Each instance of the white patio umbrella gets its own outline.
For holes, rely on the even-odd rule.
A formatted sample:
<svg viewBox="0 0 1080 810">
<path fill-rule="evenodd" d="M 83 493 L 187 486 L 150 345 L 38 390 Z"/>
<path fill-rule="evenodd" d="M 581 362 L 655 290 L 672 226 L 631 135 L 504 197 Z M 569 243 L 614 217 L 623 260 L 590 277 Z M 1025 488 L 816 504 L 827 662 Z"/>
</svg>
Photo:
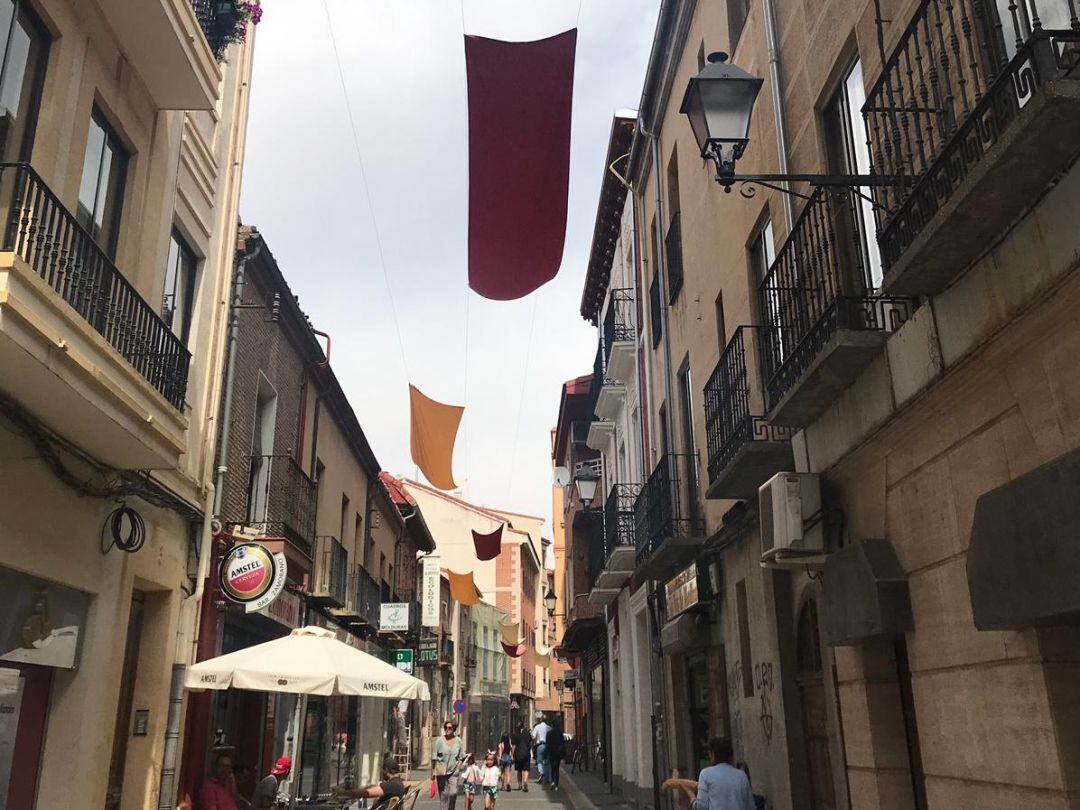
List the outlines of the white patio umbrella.
<svg viewBox="0 0 1080 810">
<path fill-rule="evenodd" d="M 185 687 L 194 690 L 235 688 L 239 689 L 312 695 L 344 695 L 393 699 L 411 699 L 430 700 L 430 691 L 426 683 L 369 654 L 337 640 L 333 632 L 323 628 L 310 626 L 295 629 L 287 636 L 198 663 L 189 667 L 185 677 Z"/>
</svg>

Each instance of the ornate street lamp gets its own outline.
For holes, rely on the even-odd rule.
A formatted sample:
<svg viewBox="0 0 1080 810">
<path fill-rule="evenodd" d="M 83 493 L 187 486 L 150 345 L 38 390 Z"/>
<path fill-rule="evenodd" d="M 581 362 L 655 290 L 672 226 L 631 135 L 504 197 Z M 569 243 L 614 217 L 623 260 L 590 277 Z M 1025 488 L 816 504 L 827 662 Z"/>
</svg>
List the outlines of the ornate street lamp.
<svg viewBox="0 0 1080 810">
<path fill-rule="evenodd" d="M 898 185 L 898 177 L 871 174 L 865 175 L 766 174 L 736 175 L 735 167 L 749 143 L 749 132 L 752 114 L 763 80 L 727 62 L 729 56 L 721 51 L 708 55 L 708 64 L 689 80 L 680 110 L 688 119 L 703 158 L 712 160 L 716 167 L 716 180 L 729 193 L 734 182 L 752 183 L 804 198 L 808 198 L 775 183 L 806 182 L 813 186 L 837 186 L 855 189 L 861 197 L 858 187 Z"/>
<path fill-rule="evenodd" d="M 552 588 L 549 588 L 543 599 L 549 618 L 553 618 L 555 612 L 557 601 L 557 597 Z"/>
<path fill-rule="evenodd" d="M 586 467 L 577 471 L 575 478 L 575 482 L 580 500 L 582 504 L 583 509 L 587 509 L 595 497 L 597 488 L 599 481 L 599 475 L 590 468 Z"/>
</svg>

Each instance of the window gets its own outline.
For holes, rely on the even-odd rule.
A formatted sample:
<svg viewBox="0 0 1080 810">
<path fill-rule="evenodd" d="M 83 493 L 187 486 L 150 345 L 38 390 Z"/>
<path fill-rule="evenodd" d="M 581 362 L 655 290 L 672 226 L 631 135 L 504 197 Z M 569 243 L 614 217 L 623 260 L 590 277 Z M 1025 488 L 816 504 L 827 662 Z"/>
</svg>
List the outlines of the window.
<svg viewBox="0 0 1080 810">
<path fill-rule="evenodd" d="M 341 500 L 340 525 L 339 538 L 343 546 L 347 546 L 348 538 L 346 534 L 347 520 L 348 516 L 351 511 L 350 506 L 350 499 L 343 492 Z"/>
<path fill-rule="evenodd" d="M 128 156 L 116 134 L 112 130 L 99 110 L 95 107 L 90 123 L 77 208 L 77 220 L 92 236 L 111 258 L 115 256 Z"/>
<path fill-rule="evenodd" d="M 678 375 L 679 394 L 682 420 L 682 450 L 685 455 L 684 459 L 686 474 L 685 479 L 686 513 L 678 517 L 696 519 L 699 513 L 698 486 L 695 451 L 696 447 L 693 412 L 693 388 L 688 357 Z"/>
<path fill-rule="evenodd" d="M 775 369 L 786 355 L 785 340 L 786 328 L 792 328 L 792 313 L 785 311 L 779 289 L 770 288 L 766 290 L 764 283 L 770 269 L 775 260 L 775 247 L 773 227 L 770 220 L 766 220 L 751 243 L 749 252 L 752 284 L 759 290 L 758 303 L 760 310 L 759 321 L 762 325 L 770 328 L 767 338 L 767 350 Z"/>
<path fill-rule="evenodd" d="M 870 156 L 865 125 L 861 111 L 866 99 L 861 63 L 857 58 L 846 73 L 836 94 L 826 109 L 828 142 L 831 150 L 830 161 L 839 173 L 852 174 L 867 174 L 870 170 Z M 858 188 L 861 197 L 853 198 L 852 219 L 860 255 L 855 256 L 862 271 L 862 278 L 851 279 L 855 285 L 875 290 L 881 287 L 883 273 L 879 246 L 876 237 L 876 226 L 870 187 Z M 841 233 L 848 231 L 846 227 L 840 229 Z"/>
<path fill-rule="evenodd" d="M 650 322 L 652 341 L 652 346 L 654 349 L 658 347 L 662 338 L 662 325 L 661 300 L 658 274 L 654 276 L 650 289 Z"/>
<path fill-rule="evenodd" d="M 358 545 L 357 551 L 361 554 L 361 566 L 366 562 L 363 556 L 366 549 L 362 529 L 362 518 L 360 513 L 356 513 L 354 519 L 354 526 L 353 530 L 354 544 Z"/>
<path fill-rule="evenodd" d="M 750 4 L 750 0 L 727 0 L 728 23 L 729 37 L 730 42 L 729 51 L 733 54 L 741 36 L 749 12 Z"/>
<path fill-rule="evenodd" d="M 253 426 L 250 469 L 249 476 L 249 521 L 262 522 L 267 520 L 270 499 L 272 494 L 271 474 L 274 460 L 274 443 L 276 419 L 277 393 L 266 377 L 260 373 L 259 377 Z"/>
<path fill-rule="evenodd" d="M 699 45 L 697 56 L 697 66 L 699 73 L 706 65 L 706 53 L 703 39 Z"/>
<path fill-rule="evenodd" d="M 723 302 L 723 295 L 721 291 L 717 296 L 714 303 L 714 309 L 716 325 L 716 331 L 720 353 L 722 354 L 727 345 L 726 330 Z"/>
<path fill-rule="evenodd" d="M 5 161 L 29 161 L 47 60 L 49 41 L 48 33 L 34 14 L 22 3 L 17 4 L 9 0 L 0 0 L 0 58 L 5 66 L 0 96 L 0 154 Z"/>
<path fill-rule="evenodd" d="M 166 269 L 161 312 L 162 318 L 176 336 L 186 343 L 189 333 L 195 294 L 197 263 L 196 256 L 180 234 L 174 229 L 171 235 Z"/>
<path fill-rule="evenodd" d="M 677 299 L 683 285 L 684 274 L 681 235 L 681 212 L 677 149 L 673 148 L 667 170 L 667 177 L 669 225 L 664 241 L 664 253 L 668 284 L 668 303 L 673 304 Z"/>
</svg>

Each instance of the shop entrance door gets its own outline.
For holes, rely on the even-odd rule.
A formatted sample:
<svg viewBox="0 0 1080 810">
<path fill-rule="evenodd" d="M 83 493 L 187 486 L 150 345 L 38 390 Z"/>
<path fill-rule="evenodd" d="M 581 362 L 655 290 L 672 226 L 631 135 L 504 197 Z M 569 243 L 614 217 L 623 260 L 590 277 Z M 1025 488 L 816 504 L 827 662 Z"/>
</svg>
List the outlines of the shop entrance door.
<svg viewBox="0 0 1080 810">
<path fill-rule="evenodd" d="M 22 810 L 34 807 L 46 721 L 52 669 L 45 667 L 0 662 L 0 810 Z"/>
<path fill-rule="evenodd" d="M 711 690 L 708 672 L 708 665 L 705 656 L 699 656 L 689 661 L 687 665 L 688 681 L 687 685 L 690 714 L 691 750 L 696 774 L 711 764 L 708 744 L 712 722 L 711 713 L 712 706 L 710 696 Z"/>
<path fill-rule="evenodd" d="M 800 694 L 807 760 L 810 795 L 810 810 L 836 810 L 837 806 L 833 781 L 827 724 L 826 704 L 821 651 L 815 600 L 809 600 L 803 606 L 800 612 L 797 631 L 797 681 Z"/>
<path fill-rule="evenodd" d="M 132 595 L 117 709 L 117 718 L 114 734 L 112 755 L 109 772 L 109 779 L 105 802 L 105 810 L 116 810 L 120 807 L 124 777 L 127 749 L 130 733 L 133 701 L 142 631 L 145 596 L 142 592 L 135 591 Z"/>
</svg>

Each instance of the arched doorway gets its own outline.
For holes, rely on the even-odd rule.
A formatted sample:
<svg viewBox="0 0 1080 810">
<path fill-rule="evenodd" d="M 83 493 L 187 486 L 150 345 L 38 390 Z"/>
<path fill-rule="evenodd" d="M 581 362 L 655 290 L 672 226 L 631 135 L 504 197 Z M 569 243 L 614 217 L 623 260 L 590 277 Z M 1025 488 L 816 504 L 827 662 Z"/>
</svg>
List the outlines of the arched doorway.
<svg viewBox="0 0 1080 810">
<path fill-rule="evenodd" d="M 796 679 L 799 689 L 807 760 L 810 795 L 810 810 L 836 810 L 837 806 L 830 755 L 823 670 L 816 603 L 814 599 L 805 602 L 799 613 L 796 642 L 797 668 Z"/>
</svg>

